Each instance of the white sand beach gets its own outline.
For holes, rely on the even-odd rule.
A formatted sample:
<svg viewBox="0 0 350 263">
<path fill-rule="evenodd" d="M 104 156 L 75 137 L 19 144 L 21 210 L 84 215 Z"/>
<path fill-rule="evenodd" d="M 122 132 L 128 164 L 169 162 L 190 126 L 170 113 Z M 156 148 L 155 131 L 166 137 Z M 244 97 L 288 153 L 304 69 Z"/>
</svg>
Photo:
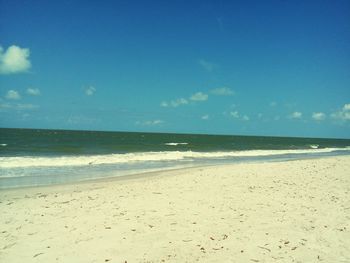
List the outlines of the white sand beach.
<svg viewBox="0 0 350 263">
<path fill-rule="evenodd" d="M 0 262 L 129 262 L 333 262 L 350 262 L 350 156 L 280 162 L 246 163 L 176 170 L 126 178 L 57 186 L 15 189 L 0 191 Z"/>
</svg>

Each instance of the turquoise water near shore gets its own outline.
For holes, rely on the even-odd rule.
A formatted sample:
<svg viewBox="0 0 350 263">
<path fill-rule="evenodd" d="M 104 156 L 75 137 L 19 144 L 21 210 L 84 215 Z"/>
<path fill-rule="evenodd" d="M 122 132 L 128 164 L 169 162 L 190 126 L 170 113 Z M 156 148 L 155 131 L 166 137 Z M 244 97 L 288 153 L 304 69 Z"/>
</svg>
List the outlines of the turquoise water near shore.
<svg viewBox="0 0 350 263">
<path fill-rule="evenodd" d="M 143 172 L 201 165 L 249 161 L 274 160 L 284 160 L 343 154 L 350 154 L 350 140 L 346 139 L 300 138 L 276 137 L 244 136 L 214 135 L 182 134 L 147 133 L 86 131 L 46 130 L 32 129 L 2 129 L 0 131 L 0 189 L 5 188 L 54 184 L 87 180 L 108 177 L 121 176 Z"/>
</svg>

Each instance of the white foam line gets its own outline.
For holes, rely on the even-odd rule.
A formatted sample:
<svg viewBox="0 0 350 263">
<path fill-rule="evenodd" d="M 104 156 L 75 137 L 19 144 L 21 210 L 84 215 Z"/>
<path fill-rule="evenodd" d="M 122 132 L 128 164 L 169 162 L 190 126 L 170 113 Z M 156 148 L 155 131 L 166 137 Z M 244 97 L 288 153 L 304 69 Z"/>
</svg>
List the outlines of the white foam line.
<svg viewBox="0 0 350 263">
<path fill-rule="evenodd" d="M 172 146 L 182 145 L 186 145 L 189 143 L 183 143 L 179 142 L 181 143 L 169 142 L 171 143 L 165 143 L 165 145 Z"/>
<path fill-rule="evenodd" d="M 325 153 L 340 150 L 349 150 L 349 148 L 326 148 L 324 149 L 287 150 L 257 150 L 241 151 L 219 152 L 203 152 L 181 151 L 148 152 L 138 153 L 116 154 L 84 156 L 41 157 L 28 156 L 24 157 L 0 157 L 0 168 L 14 168 L 37 167 L 52 167 L 75 166 L 97 165 L 102 164 L 123 164 L 139 162 L 156 161 L 169 161 L 184 160 L 225 158 L 244 157 L 267 156 L 287 154 Z"/>
</svg>

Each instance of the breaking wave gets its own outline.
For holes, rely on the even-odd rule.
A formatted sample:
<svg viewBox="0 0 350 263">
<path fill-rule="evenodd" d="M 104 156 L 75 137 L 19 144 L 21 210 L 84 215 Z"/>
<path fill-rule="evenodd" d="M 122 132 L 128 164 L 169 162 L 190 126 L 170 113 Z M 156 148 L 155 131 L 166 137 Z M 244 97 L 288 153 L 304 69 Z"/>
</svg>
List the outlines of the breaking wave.
<svg viewBox="0 0 350 263">
<path fill-rule="evenodd" d="M 349 148 L 329 148 L 319 149 L 313 148 L 311 149 L 287 150 L 258 150 L 236 151 L 204 152 L 182 151 L 173 151 L 151 152 L 134 153 L 116 154 L 96 155 L 65 156 L 55 157 L 26 156 L 18 157 L 0 157 L 0 168 L 4 169 L 9 168 L 46 167 L 84 166 L 91 165 L 114 164 L 123 164 L 143 162 L 179 161 L 184 160 L 188 161 L 218 159 L 233 159 L 236 157 L 254 157 L 279 155 L 298 154 L 308 154 L 329 153 L 337 151 L 349 151 Z"/>
<path fill-rule="evenodd" d="M 184 145 L 188 145 L 188 143 L 184 142 L 177 143 L 173 142 L 168 142 L 170 143 L 165 143 L 165 145 L 171 146 Z"/>
</svg>

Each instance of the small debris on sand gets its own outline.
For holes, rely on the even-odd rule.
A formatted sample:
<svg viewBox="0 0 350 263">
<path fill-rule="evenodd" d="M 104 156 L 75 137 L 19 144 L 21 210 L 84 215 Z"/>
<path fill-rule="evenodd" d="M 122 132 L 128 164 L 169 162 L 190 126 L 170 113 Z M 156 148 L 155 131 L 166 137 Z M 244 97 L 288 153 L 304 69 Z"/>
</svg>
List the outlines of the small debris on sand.
<svg viewBox="0 0 350 263">
<path fill-rule="evenodd" d="M 34 258 L 40 255 L 45 254 L 43 253 L 38 253 L 34 255 L 33 258 Z"/>
</svg>

